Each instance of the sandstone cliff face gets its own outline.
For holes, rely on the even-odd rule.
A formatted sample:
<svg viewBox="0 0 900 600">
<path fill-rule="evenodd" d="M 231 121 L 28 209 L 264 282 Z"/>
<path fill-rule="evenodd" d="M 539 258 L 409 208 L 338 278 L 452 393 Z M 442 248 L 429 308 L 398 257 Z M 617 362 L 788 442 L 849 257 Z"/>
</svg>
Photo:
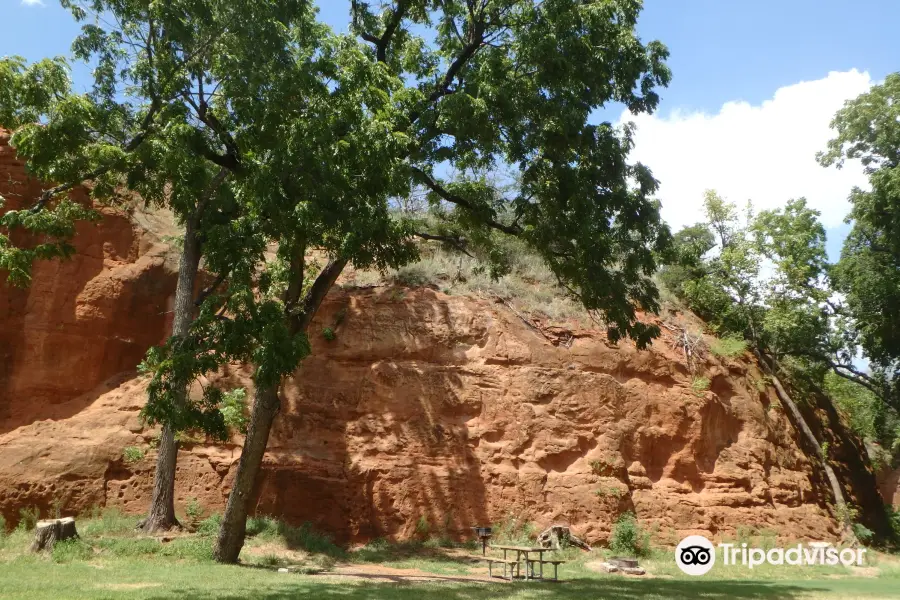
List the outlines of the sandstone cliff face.
<svg viewBox="0 0 900 600">
<path fill-rule="evenodd" d="M 663 338 L 645 353 L 626 346 L 610 347 L 599 333 L 577 332 L 568 344 L 554 344 L 499 304 L 424 290 L 380 289 L 332 293 L 312 331 L 341 320 L 334 342 L 313 334 L 314 352 L 284 389 L 284 408 L 276 424 L 259 487 L 258 511 L 278 515 L 294 522 L 310 521 L 344 540 L 410 536 L 422 516 L 436 529 L 464 536 L 466 528 L 512 515 L 538 523 L 567 522 L 591 541 L 604 540 L 619 513 L 629 509 L 671 541 L 691 531 L 726 536 L 740 526 L 766 527 L 790 538 L 834 538 L 838 529 L 824 506 L 828 491 L 797 444 L 782 407 L 769 392 L 756 389 L 761 375 L 747 362 L 710 359 L 701 367 L 711 382 L 709 391 L 693 392 L 690 375 Z M 154 452 L 134 466 L 123 463 L 122 450 L 130 445 L 146 447 L 154 432 L 143 430 L 136 417 L 145 397 L 142 381 L 124 376 L 73 402 L 80 410 L 68 419 L 37 422 L 0 436 L 0 509 L 10 517 L 17 506 L 61 504 L 72 513 L 94 505 L 118 506 L 134 514 L 146 509 L 151 481 Z M 178 499 L 182 505 L 195 496 L 210 510 L 221 510 L 239 457 L 239 446 L 188 443 L 179 458 Z M 219 380 L 223 386 L 249 385 L 246 371 L 236 366 Z"/>
<path fill-rule="evenodd" d="M 25 289 L 10 288 L 5 284 L 0 285 L 0 433 L 40 419 L 72 415 L 81 405 L 67 402 L 92 389 L 110 376 L 135 367 L 148 347 L 163 340 L 175 281 L 167 246 L 134 225 L 124 212 L 103 207 L 104 220 L 96 224 L 78 225 L 76 254 L 68 261 L 41 262 L 35 265 L 31 285 Z M 0 130 L 0 194 L 9 201 L 0 211 L 30 206 L 41 192 L 40 184 L 26 177 L 22 163 L 18 161 L 5 133 Z M 85 190 L 77 190 L 72 198 L 84 202 L 88 201 Z"/>
<path fill-rule="evenodd" d="M 334 290 L 311 328 L 313 353 L 287 384 L 258 487 L 257 511 L 278 515 L 292 522 L 310 521 L 343 541 L 412 536 L 421 518 L 435 531 L 468 537 L 467 528 L 514 516 L 541 526 L 564 521 L 589 541 L 604 541 L 618 515 L 630 509 L 665 542 L 675 542 L 688 532 L 726 537 L 742 526 L 768 528 L 787 538 L 833 539 L 839 532 L 825 505 L 831 495 L 817 467 L 808 460 L 780 403 L 747 356 L 736 361 L 707 357 L 696 373 L 709 379 L 709 390 L 692 390 L 692 375 L 665 336 L 643 353 L 624 343 L 615 348 L 597 331 L 540 330 L 527 324 L 500 302 L 445 295 L 429 289 L 381 288 Z M 73 515 L 92 506 L 116 506 L 135 515 L 147 509 L 152 481 L 154 432 L 138 423 L 146 385 L 131 372 L 147 347 L 165 338 L 174 277 L 162 249 L 120 213 L 106 210 L 103 224 L 80 230 L 72 262 L 39 264 L 30 290 L 0 290 L 0 512 L 15 523 L 19 507 L 58 507 Z M 187 439 L 179 456 L 177 496 L 180 507 L 195 496 L 208 511 L 221 511 L 237 466 L 241 439 L 220 446 Z M 864 509 L 877 505 L 874 478 L 835 415 L 820 407 L 810 411 L 822 440 L 827 438 L 853 501 Z M 251 387 L 247 369 L 236 365 L 217 378 L 219 385 Z M 22 182 L 21 168 L 0 144 L 0 182 L 10 173 Z M 122 451 L 130 445 L 146 449 L 145 458 L 126 465 Z M 320 333 L 325 326 L 335 328 L 337 339 L 328 342 Z M 25 202 L 38 189 L 17 187 Z"/>
</svg>

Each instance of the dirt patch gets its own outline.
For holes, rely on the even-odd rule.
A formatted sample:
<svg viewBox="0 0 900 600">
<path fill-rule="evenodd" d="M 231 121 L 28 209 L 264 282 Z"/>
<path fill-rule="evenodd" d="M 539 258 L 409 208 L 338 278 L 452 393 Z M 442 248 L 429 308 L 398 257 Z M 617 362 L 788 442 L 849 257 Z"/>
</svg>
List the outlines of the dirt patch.
<svg viewBox="0 0 900 600">
<path fill-rule="evenodd" d="M 247 545 L 242 553 L 242 558 L 260 558 L 273 556 L 287 563 L 304 563 L 308 561 L 310 557 L 309 553 L 299 550 L 293 550 L 285 548 L 284 545 L 276 542 L 264 542 L 258 543 L 254 542 L 253 545 Z"/>
<path fill-rule="evenodd" d="M 113 590 L 114 591 L 123 591 L 136 590 L 159 587 L 163 585 L 160 583 L 152 583 L 148 582 L 146 583 L 131 583 L 109 584 L 98 585 L 97 588 Z"/>
<path fill-rule="evenodd" d="M 488 577 L 486 573 L 482 575 L 443 575 L 427 572 L 417 569 L 402 569 L 387 567 L 379 565 L 354 565 L 338 566 L 325 575 L 329 577 L 338 577 L 350 580 L 360 580 L 389 583 L 438 582 L 465 582 L 504 583 L 501 579 Z"/>
</svg>

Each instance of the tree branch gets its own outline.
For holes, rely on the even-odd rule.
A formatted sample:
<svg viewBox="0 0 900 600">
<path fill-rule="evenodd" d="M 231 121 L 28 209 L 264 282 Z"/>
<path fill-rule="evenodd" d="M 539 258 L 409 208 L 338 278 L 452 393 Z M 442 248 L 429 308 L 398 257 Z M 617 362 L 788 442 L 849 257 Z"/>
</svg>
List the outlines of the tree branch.
<svg viewBox="0 0 900 600">
<path fill-rule="evenodd" d="M 33 214 L 40 212 L 52 198 L 58 194 L 69 191 L 86 181 L 94 179 L 108 172 L 111 167 L 101 167 L 85 175 L 77 180 L 62 184 L 46 190 L 42 193 L 37 202 L 29 211 Z"/>
<path fill-rule="evenodd" d="M 467 241 L 465 238 L 459 237 L 436 235 L 425 233 L 414 233 L 413 235 L 422 239 L 430 241 L 438 241 L 446 243 L 452 246 L 461 252 L 472 258 L 476 257 L 468 251 L 466 247 Z"/>
<path fill-rule="evenodd" d="M 450 86 L 461 70 L 484 43 L 484 22 L 472 20 L 471 25 L 470 41 L 463 47 L 461 52 L 450 65 L 440 82 L 429 96 L 427 104 L 432 105 L 440 99 L 455 92 Z M 424 108 L 410 114 L 410 123 L 416 123 L 424 112 Z"/>
<path fill-rule="evenodd" d="M 473 213 L 477 212 L 474 206 L 467 200 L 459 196 L 452 193 L 442 186 L 423 170 L 417 167 L 411 167 L 414 174 L 418 176 L 422 183 L 432 191 L 446 201 L 466 209 Z M 510 235 L 517 236 L 521 235 L 523 231 L 520 226 L 507 226 L 492 219 L 488 219 L 484 221 L 489 227 Z"/>
<path fill-rule="evenodd" d="M 29 211 L 33 214 L 40 212 L 53 197 L 58 194 L 69 191 L 86 181 L 92 180 L 105 174 L 111 170 L 111 166 L 104 166 L 96 169 L 86 174 L 80 178 L 67 183 L 58 185 L 43 192 L 36 203 Z M 123 152 L 130 153 L 137 149 L 146 138 L 149 133 L 154 118 L 160 107 L 158 100 L 154 100 L 149 108 L 147 113 L 142 121 L 140 131 L 123 148 Z"/>
<path fill-rule="evenodd" d="M 378 41 L 376 45 L 376 51 L 378 62 L 386 62 L 386 53 L 392 37 L 402 21 L 408 8 L 408 2 L 405 0 L 398 0 L 396 9 L 392 10 L 392 16 L 386 27 L 385 31 L 382 36 Z"/>
<path fill-rule="evenodd" d="M 358 0 L 352 0 L 351 5 L 352 21 L 353 25 L 359 29 L 361 38 L 375 46 L 377 60 L 382 63 L 386 62 L 387 49 L 393 36 L 400 25 L 407 12 L 408 8 L 409 0 L 398 0 L 396 8 L 393 9 L 391 15 L 386 24 L 385 30 L 380 37 L 374 35 L 362 30 L 359 20 L 359 9 Z"/>
<path fill-rule="evenodd" d="M 294 251 L 292 254 L 289 267 L 289 285 L 284 295 L 284 299 L 286 310 L 290 312 L 300 299 L 305 275 L 305 262 L 306 242 L 303 240 L 296 240 Z"/>
<path fill-rule="evenodd" d="M 836 362 L 824 354 L 810 350 L 801 350 L 797 349 L 783 352 L 783 354 L 790 356 L 797 356 L 809 358 L 820 361 L 827 365 L 835 374 L 843 378 L 858 384 L 864 387 L 880 398 L 886 400 L 884 392 L 873 378 L 867 374 L 860 371 L 851 365 Z"/>
<path fill-rule="evenodd" d="M 201 291 L 194 303 L 197 307 L 201 306 L 205 300 L 215 292 L 224 282 L 230 274 L 231 270 L 230 269 L 218 275 L 211 285 L 205 289 Z"/>
<path fill-rule="evenodd" d="M 217 165 L 238 173 L 242 167 L 240 160 L 240 152 L 236 142 L 232 136 L 213 113 L 208 110 L 208 105 L 204 102 L 196 103 L 190 93 L 182 92 L 182 96 L 185 100 L 195 111 L 199 120 L 217 135 L 225 147 L 226 151 L 224 155 L 215 152 L 204 145 L 199 151 L 203 157 Z"/>
<path fill-rule="evenodd" d="M 322 302 L 340 274 L 349 261 L 345 258 L 332 259 L 322 270 L 302 300 L 302 309 L 291 317 L 291 329 L 293 333 L 305 332 L 315 315 Z"/>
</svg>

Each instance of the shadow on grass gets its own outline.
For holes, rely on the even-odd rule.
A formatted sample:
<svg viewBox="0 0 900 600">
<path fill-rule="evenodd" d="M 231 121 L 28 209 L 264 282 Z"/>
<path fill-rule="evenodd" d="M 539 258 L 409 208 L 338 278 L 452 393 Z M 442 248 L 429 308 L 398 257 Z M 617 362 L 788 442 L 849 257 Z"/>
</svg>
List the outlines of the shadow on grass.
<svg viewBox="0 0 900 600">
<path fill-rule="evenodd" d="M 755 581 L 692 581 L 592 579 L 575 579 L 551 585 L 536 583 L 495 584 L 469 583 L 462 585 L 432 584 L 371 584 L 345 585 L 335 582 L 316 582 L 313 578 L 294 583 L 286 582 L 267 589 L 257 589 L 252 598 L 268 600 L 286 600 L 304 596 L 315 598 L 332 598 L 346 600 L 381 598 L 392 600 L 419 600 L 424 597 L 446 600 L 510 599 L 533 590 L 543 596 L 552 589 L 553 598 L 576 599 L 636 600 L 645 598 L 724 600 L 735 598 L 742 599 L 790 600 L 819 592 L 826 593 L 830 591 L 827 587 L 800 587 L 786 583 Z M 153 596 L 151 600 L 169 600 L 176 597 L 191 600 L 242 600 L 246 595 L 225 595 L 204 592 L 192 589 L 178 589 L 166 595 Z"/>
<path fill-rule="evenodd" d="M 396 562 L 408 560 L 419 560 L 460 564 L 472 564 L 472 559 L 458 553 L 460 549 L 456 548 L 456 553 L 452 553 L 451 548 L 433 547 L 420 542 L 384 543 L 375 542 L 348 554 L 348 558 L 353 562 L 380 563 Z"/>
</svg>

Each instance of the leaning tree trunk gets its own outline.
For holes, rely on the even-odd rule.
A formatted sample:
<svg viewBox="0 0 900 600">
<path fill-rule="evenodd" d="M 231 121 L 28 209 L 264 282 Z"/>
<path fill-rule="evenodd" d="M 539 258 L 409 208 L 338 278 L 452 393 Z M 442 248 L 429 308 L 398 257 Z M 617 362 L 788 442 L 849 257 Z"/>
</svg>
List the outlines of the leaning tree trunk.
<svg viewBox="0 0 900 600">
<path fill-rule="evenodd" d="M 164 531 L 179 526 L 175 513 L 174 498 L 175 474 L 178 450 L 175 432 L 170 425 L 165 424 L 160 437 L 151 503 L 149 515 L 137 526 L 147 532 Z M 175 338 L 187 336 L 194 316 L 194 288 L 197 279 L 201 254 L 198 227 L 199 214 L 187 221 L 176 289 L 172 334 Z M 188 394 L 186 388 L 182 394 Z"/>
<path fill-rule="evenodd" d="M 34 541 L 30 549 L 34 552 L 38 552 L 44 550 L 51 550 L 56 542 L 79 537 L 77 532 L 74 518 L 69 517 L 61 519 L 38 521 L 36 525 Z"/>
<path fill-rule="evenodd" d="M 237 562 L 245 539 L 246 521 L 256 479 L 260 469 L 267 444 L 272 424 L 280 406 L 277 387 L 268 387 L 257 390 L 245 440 L 234 482 L 220 527 L 214 554 L 217 561 L 227 563 Z"/>
<path fill-rule="evenodd" d="M 272 425 L 280 407 L 278 392 L 280 382 L 273 386 L 257 388 L 246 437 L 234 482 L 220 527 L 214 553 L 216 561 L 224 563 L 237 563 L 245 538 L 246 522 L 254 487 L 262 462 Z M 293 335 L 305 332 L 325 297 L 348 262 L 344 259 L 335 259 L 330 261 L 320 273 L 302 301 L 300 310 L 293 316 L 287 316 Z M 291 289 L 296 289 L 298 296 L 303 278 L 302 267 L 295 270 Z M 288 301 L 288 307 L 294 303 L 296 296 Z M 297 261 L 302 262 L 302 251 Z"/>
<path fill-rule="evenodd" d="M 813 448 L 816 454 L 821 461 L 825 474 L 834 497 L 837 515 L 841 522 L 844 538 L 855 542 L 855 536 L 848 520 L 848 513 L 846 501 L 837 476 L 830 464 L 822 448 L 798 407 L 794 402 L 771 366 L 763 355 L 757 351 L 757 357 L 770 374 L 775 388 L 781 402 L 789 411 L 802 435 Z"/>
</svg>

